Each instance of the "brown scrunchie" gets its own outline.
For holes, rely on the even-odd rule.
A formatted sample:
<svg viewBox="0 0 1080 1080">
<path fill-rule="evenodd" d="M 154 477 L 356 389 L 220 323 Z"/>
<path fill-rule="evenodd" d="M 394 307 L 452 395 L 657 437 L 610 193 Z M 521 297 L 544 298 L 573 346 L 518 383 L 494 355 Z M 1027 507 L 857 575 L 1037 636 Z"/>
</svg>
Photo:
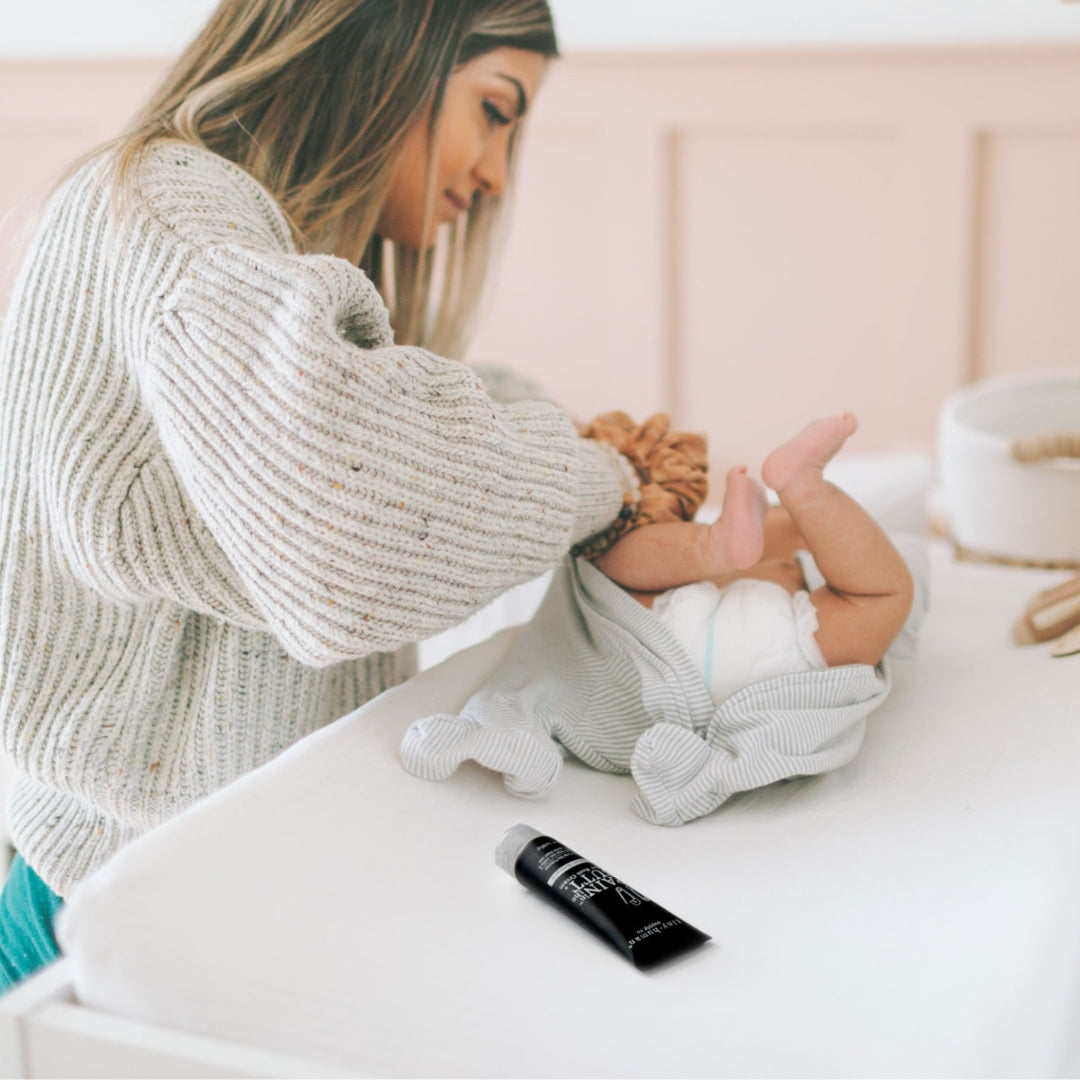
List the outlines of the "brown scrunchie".
<svg viewBox="0 0 1080 1080">
<path fill-rule="evenodd" d="M 599 416 L 581 430 L 582 436 L 605 442 L 611 445 L 636 468 L 641 484 L 641 496 L 638 513 L 630 528 L 643 524 L 692 520 L 708 492 L 706 443 L 704 437 L 698 434 L 670 430 L 670 419 L 667 414 L 657 413 L 638 426 L 626 413 L 615 411 Z"/>
</svg>

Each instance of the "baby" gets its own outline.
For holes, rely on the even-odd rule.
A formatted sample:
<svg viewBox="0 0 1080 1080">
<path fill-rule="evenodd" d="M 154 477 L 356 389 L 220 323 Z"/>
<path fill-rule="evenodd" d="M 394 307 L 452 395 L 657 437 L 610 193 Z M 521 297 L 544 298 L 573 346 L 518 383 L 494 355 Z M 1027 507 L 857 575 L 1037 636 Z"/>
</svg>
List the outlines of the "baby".
<svg viewBox="0 0 1080 1080">
<path fill-rule="evenodd" d="M 400 747 L 405 768 L 426 779 L 446 779 L 467 759 L 503 774 L 506 788 L 522 797 L 539 797 L 551 790 L 567 753 L 598 770 L 632 774 L 637 787 L 633 809 L 652 824 L 679 825 L 709 813 L 733 794 L 791 777 L 817 774 L 848 763 L 860 747 L 867 715 L 886 698 L 892 685 L 887 651 L 899 635 L 909 645 L 926 609 L 925 568 L 921 542 L 898 541 L 904 553 L 852 499 L 823 478 L 823 469 L 857 427 L 852 414 L 817 421 L 768 456 L 761 473 L 783 506 L 767 522 L 763 489 L 740 467 L 729 472 L 721 516 L 712 526 L 687 522 L 641 526 L 593 561 L 570 558 L 556 574 L 540 608 L 490 677 L 457 715 L 439 714 L 413 722 Z"/>
<path fill-rule="evenodd" d="M 644 526 L 632 532 L 594 563 L 661 619 L 696 663 L 717 705 L 743 686 L 789 672 L 858 663 L 877 665 L 903 626 L 912 607 L 913 580 L 905 561 L 879 526 L 853 499 L 824 479 L 823 469 L 856 429 L 856 418 L 849 413 L 816 421 L 770 454 L 762 466 L 762 479 L 777 494 L 797 532 L 766 553 L 763 492 L 742 467 L 729 471 L 721 517 L 710 527 L 687 522 Z M 826 583 L 808 593 L 793 553 L 801 546 L 808 549 Z M 627 566 L 650 565 L 651 573 L 630 579 Z M 656 553 L 653 559 L 641 559 L 642 550 Z"/>
</svg>

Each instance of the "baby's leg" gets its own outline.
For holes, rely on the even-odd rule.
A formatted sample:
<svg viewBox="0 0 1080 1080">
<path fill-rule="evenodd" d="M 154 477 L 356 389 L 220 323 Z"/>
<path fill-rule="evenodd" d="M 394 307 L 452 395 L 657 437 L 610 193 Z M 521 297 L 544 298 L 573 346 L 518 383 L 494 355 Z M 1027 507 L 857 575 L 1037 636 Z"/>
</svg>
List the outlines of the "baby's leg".
<svg viewBox="0 0 1080 1080">
<path fill-rule="evenodd" d="M 823 469 L 857 427 L 855 417 L 850 413 L 817 421 L 770 454 L 762 468 L 763 479 L 779 495 L 828 584 L 810 595 L 818 613 L 819 628 L 815 637 L 829 666 L 860 662 L 877 664 L 905 622 L 912 603 L 913 583 L 906 565 L 881 528 L 854 500 L 823 478 Z"/>
<path fill-rule="evenodd" d="M 595 565 L 644 604 L 651 607 L 652 594 L 750 567 L 760 559 L 764 548 L 763 522 L 765 502 L 760 485 L 747 475 L 745 468 L 739 467 L 729 471 L 721 515 L 713 525 L 684 522 L 645 525 L 635 529 L 595 560 Z"/>
</svg>

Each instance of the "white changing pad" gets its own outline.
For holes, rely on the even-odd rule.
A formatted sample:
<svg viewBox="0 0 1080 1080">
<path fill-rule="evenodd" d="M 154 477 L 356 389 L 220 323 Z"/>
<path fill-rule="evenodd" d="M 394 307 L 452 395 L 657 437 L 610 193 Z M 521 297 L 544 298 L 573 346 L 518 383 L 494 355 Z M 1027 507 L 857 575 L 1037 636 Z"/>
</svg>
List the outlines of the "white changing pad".
<svg viewBox="0 0 1080 1080">
<path fill-rule="evenodd" d="M 1008 625 L 1031 594 L 1061 574 L 954 563 L 941 544 L 934 547 L 933 598 L 917 662 L 894 665 L 894 694 L 871 719 L 860 756 L 835 773 L 739 795 L 714 814 L 675 831 L 648 825 L 629 812 L 630 778 L 593 772 L 570 761 L 553 794 L 536 803 L 514 799 L 494 774 L 469 766 L 440 784 L 405 774 L 396 754 L 403 731 L 415 718 L 460 707 L 491 670 L 516 629 L 445 662 L 323 731 L 128 848 L 76 891 L 59 925 L 80 1000 L 95 1008 L 382 1075 L 499 1076 L 939 1076 L 1065 1075 L 1080 1064 L 1071 1035 L 1080 1018 L 1080 658 L 1052 660 L 1044 647 L 1013 648 Z M 667 968 L 645 976 L 496 868 L 492 851 L 504 828 L 521 820 L 552 834 L 715 938 L 714 943 Z"/>
</svg>

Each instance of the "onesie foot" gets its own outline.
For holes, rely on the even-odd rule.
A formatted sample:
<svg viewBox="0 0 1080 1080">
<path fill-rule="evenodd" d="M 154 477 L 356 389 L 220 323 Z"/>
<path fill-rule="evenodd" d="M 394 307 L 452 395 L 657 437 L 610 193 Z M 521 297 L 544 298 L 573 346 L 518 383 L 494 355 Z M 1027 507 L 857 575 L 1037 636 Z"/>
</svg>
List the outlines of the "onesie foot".
<svg viewBox="0 0 1080 1080">
<path fill-rule="evenodd" d="M 502 773 L 507 790 L 520 797 L 535 798 L 547 794 L 554 782 L 562 765 L 562 755 L 558 747 L 546 734 L 532 726 L 496 727 L 481 724 L 469 717 L 440 713 L 411 724 L 403 739 L 400 750 L 402 762 L 409 772 L 424 779 L 441 780 L 448 778 L 463 761 L 471 760 L 490 770 Z"/>
<path fill-rule="evenodd" d="M 631 763 L 631 772 L 639 790 L 632 803 L 633 810 L 652 824 L 671 826 L 680 825 L 705 815 L 718 807 L 733 793 L 718 782 L 717 769 L 729 755 L 708 746 L 699 735 L 680 725 L 661 723 L 646 730 L 637 741 Z"/>
</svg>

